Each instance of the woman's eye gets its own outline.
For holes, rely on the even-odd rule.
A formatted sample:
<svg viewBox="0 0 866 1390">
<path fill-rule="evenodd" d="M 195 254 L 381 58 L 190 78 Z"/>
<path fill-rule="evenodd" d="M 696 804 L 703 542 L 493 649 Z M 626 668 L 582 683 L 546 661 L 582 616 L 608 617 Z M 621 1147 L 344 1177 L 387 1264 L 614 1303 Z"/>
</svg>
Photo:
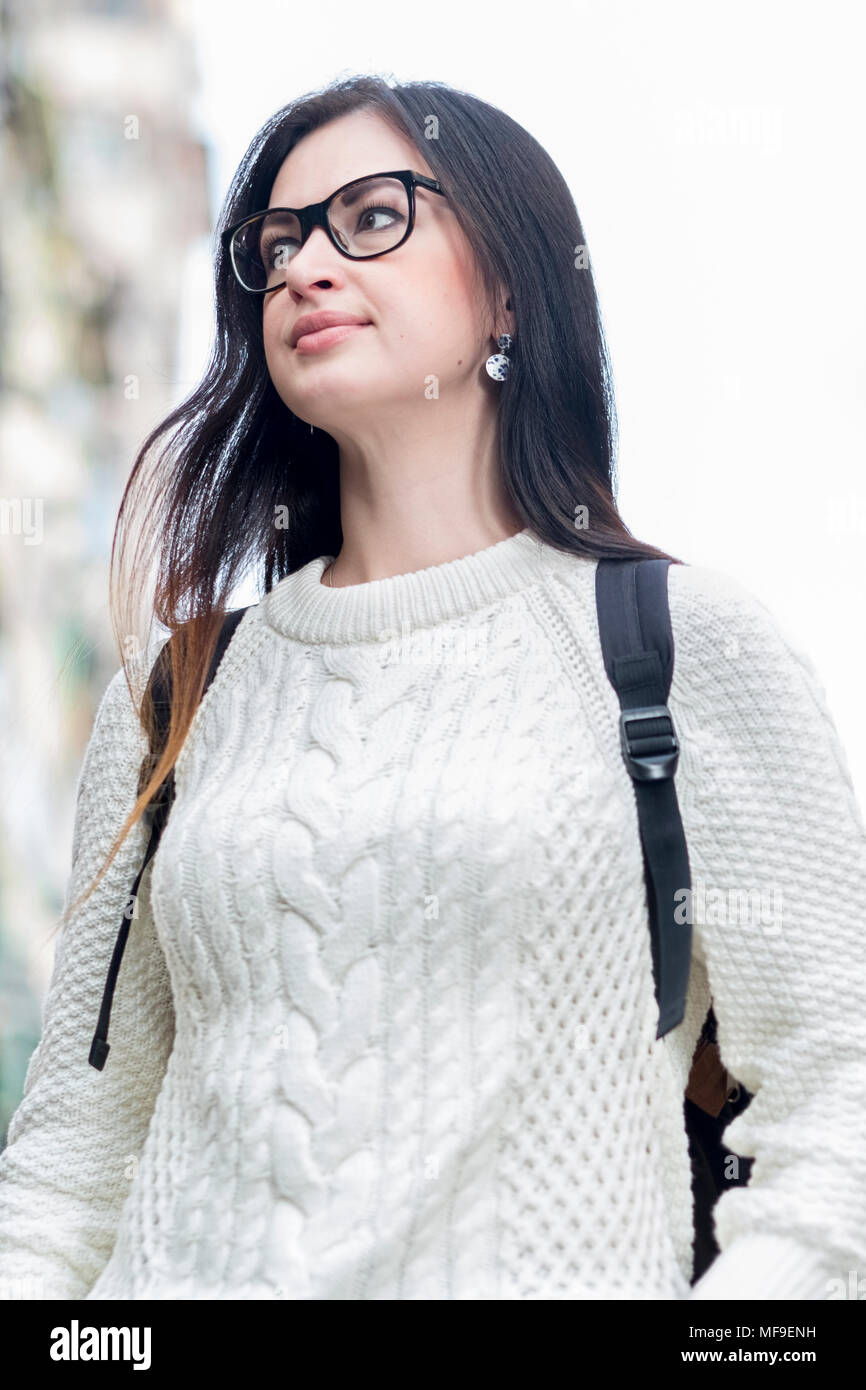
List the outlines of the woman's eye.
<svg viewBox="0 0 866 1390">
<path fill-rule="evenodd" d="M 262 261 L 266 264 L 284 263 L 291 256 L 293 248 L 297 248 L 297 242 L 287 238 L 281 238 L 265 245 L 261 250 Z"/>
<path fill-rule="evenodd" d="M 384 230 L 388 223 L 375 225 L 372 218 L 382 215 L 391 220 L 400 215 L 394 209 L 378 206 L 372 206 L 361 210 L 358 225 L 360 230 Z"/>
</svg>

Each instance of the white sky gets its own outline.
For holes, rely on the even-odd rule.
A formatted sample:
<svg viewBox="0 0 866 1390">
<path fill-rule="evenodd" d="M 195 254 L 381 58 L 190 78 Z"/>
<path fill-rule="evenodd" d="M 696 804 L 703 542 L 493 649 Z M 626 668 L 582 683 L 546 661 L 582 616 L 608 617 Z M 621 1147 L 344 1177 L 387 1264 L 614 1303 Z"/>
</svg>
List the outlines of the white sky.
<svg viewBox="0 0 866 1390">
<path fill-rule="evenodd" d="M 820 7 L 783 0 L 730 0 L 724 6 L 681 0 L 476 5 L 440 0 L 433 6 L 270 3 L 260 0 L 225 7 L 189 0 L 199 42 L 201 131 L 212 148 L 213 216 L 252 134 L 284 102 L 342 75 L 363 72 L 450 82 L 502 107 L 544 144 L 569 182 L 586 232 L 613 361 L 620 423 L 620 507 L 631 530 L 691 562 L 723 569 L 746 584 L 802 642 L 817 666 L 852 769 L 861 806 L 866 808 L 866 735 L 855 688 L 865 665 L 860 635 L 865 589 L 861 568 L 866 538 L 863 202 L 863 109 L 861 7 L 835 0 Z M 209 265 L 190 281 L 181 375 L 197 381 L 211 330 Z"/>
</svg>

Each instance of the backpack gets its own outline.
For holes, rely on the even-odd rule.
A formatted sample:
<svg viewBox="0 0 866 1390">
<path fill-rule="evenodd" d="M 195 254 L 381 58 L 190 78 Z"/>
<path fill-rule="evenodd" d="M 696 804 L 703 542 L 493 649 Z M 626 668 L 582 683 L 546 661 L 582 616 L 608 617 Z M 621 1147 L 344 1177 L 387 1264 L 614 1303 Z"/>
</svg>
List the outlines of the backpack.
<svg viewBox="0 0 866 1390">
<path fill-rule="evenodd" d="M 675 892 L 691 886 L 687 849 L 673 782 L 680 749 L 667 703 L 672 678 L 674 650 L 668 602 L 666 559 L 599 559 L 596 572 L 597 615 L 605 669 L 619 699 L 621 752 L 634 785 L 647 891 L 654 983 L 659 1012 L 658 1039 L 678 1025 L 684 1016 L 691 959 L 691 926 L 675 922 Z M 713 1206 L 723 1190 L 748 1183 L 753 1159 L 739 1159 L 740 1176 L 726 1178 L 722 1131 L 752 1100 L 749 1091 L 733 1082 L 722 1063 L 716 1038 L 716 1019 L 711 1005 L 695 1048 L 684 1100 L 684 1118 L 691 1164 L 695 1235 L 692 1285 L 700 1278 L 719 1252 L 713 1225 Z M 110 1049 L 107 1037 L 113 995 L 141 879 L 158 844 L 176 794 L 173 767 L 142 815 L 151 833 L 145 856 L 130 891 L 110 963 L 97 1025 L 89 1053 L 89 1064 L 102 1071 Z M 149 678 L 157 732 L 141 768 L 137 791 L 143 790 L 167 738 L 171 705 L 170 638 L 159 652 Z M 226 613 L 202 694 L 208 689 L 235 629 L 247 607 Z"/>
</svg>

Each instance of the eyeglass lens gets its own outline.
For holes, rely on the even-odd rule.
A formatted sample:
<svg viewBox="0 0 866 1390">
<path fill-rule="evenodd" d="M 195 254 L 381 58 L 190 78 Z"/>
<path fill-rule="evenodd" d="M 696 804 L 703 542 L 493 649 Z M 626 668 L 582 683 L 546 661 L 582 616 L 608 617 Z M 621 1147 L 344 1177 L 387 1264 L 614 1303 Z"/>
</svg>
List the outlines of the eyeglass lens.
<svg viewBox="0 0 866 1390">
<path fill-rule="evenodd" d="M 397 245 L 405 235 L 409 219 L 409 199 L 406 188 L 400 180 L 375 176 L 352 185 L 333 200 L 329 209 L 330 226 L 340 247 L 352 257 L 362 258 L 386 251 Z M 284 282 L 284 269 L 301 246 L 301 229 L 297 216 L 277 211 L 267 213 L 241 227 L 233 238 L 234 261 L 239 278 L 248 289 L 258 290 L 274 288 Z"/>
</svg>

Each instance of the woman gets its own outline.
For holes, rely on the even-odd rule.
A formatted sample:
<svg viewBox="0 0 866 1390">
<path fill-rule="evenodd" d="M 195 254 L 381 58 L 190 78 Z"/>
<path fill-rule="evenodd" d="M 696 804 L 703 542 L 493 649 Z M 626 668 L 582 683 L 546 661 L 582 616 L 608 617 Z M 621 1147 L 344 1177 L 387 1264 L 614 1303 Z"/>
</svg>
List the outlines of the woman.
<svg viewBox="0 0 866 1390">
<path fill-rule="evenodd" d="M 280 110 L 251 143 L 226 200 L 216 267 L 218 336 L 203 384 L 144 442 L 120 510 L 137 499 L 161 562 L 154 612 L 179 637 L 169 745 L 137 794 L 147 739 L 135 708 L 161 641 L 117 672 L 103 696 L 81 774 L 67 915 L 39 1042 L 0 1165 L 0 1277 L 35 1281 L 36 1297 L 200 1299 L 822 1298 L 866 1256 L 861 1100 L 866 1088 L 866 970 L 858 910 L 866 895 L 866 840 L 842 753 L 816 677 L 757 600 L 721 575 L 675 563 L 668 574 L 677 667 L 669 704 L 684 745 L 677 782 L 694 883 L 775 894 L 782 918 L 733 927 L 710 911 L 698 915 L 684 1022 L 659 1040 L 634 792 L 619 753 L 617 701 L 602 664 L 593 591 L 598 558 L 663 555 L 629 535 L 612 499 L 613 413 L 605 348 L 582 229 L 564 181 L 539 144 L 498 109 L 437 83 L 396 86 L 364 76 Z M 716 1208 L 720 1256 L 692 1289 L 692 1209 L 682 1094 L 711 991 L 725 1064 L 754 1096 L 724 1138 L 755 1163 L 749 1184 L 726 1192 Z M 118 918 L 147 841 L 141 811 L 174 765 L 178 800 L 137 901 L 112 1013 L 112 1051 L 103 1071 L 86 1064 Z M 226 602 L 246 567 L 262 559 L 266 597 L 245 612 L 203 702 L 198 701 Z"/>
</svg>

